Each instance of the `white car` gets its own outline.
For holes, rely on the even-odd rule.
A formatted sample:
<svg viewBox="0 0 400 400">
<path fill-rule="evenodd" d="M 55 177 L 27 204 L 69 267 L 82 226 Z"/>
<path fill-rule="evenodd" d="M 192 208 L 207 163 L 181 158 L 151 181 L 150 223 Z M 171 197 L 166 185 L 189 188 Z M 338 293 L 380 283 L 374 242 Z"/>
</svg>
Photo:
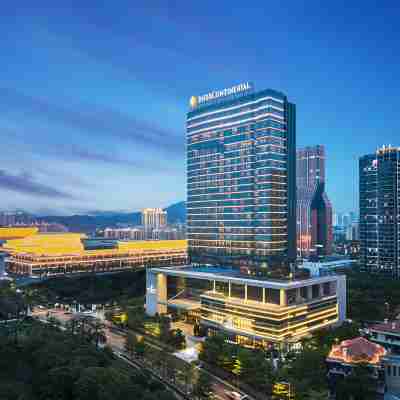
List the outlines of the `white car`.
<svg viewBox="0 0 400 400">
<path fill-rule="evenodd" d="M 243 395 L 243 397 L 240 393 L 233 391 L 225 391 L 225 393 L 230 399 L 235 400 L 243 400 L 247 398 L 247 395 Z"/>
</svg>

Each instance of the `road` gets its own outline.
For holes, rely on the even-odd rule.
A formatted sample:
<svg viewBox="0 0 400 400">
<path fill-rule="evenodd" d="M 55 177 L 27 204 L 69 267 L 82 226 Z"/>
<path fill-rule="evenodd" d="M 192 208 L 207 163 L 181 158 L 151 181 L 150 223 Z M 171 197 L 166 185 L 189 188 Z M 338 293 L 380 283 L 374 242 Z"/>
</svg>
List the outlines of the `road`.
<svg viewBox="0 0 400 400">
<path fill-rule="evenodd" d="M 227 392 L 236 391 L 239 390 L 228 382 L 223 380 L 207 371 L 203 369 L 204 373 L 209 376 L 214 383 L 211 385 L 215 400 L 232 400 L 232 398 L 227 395 Z M 120 358 L 124 352 L 125 338 L 125 334 L 111 329 L 111 323 L 105 320 L 105 334 L 107 339 L 107 343 Z M 63 326 L 75 316 L 71 313 L 67 313 L 63 310 L 57 309 L 36 308 L 32 313 L 32 316 L 42 320 L 46 320 L 48 314 L 60 321 Z M 161 349 L 152 343 L 146 343 L 149 345 L 158 349 Z M 129 363 L 138 368 L 138 366 L 131 362 Z M 254 400 L 249 396 L 245 399 Z M 123 359 L 128 362 L 126 358 Z"/>
</svg>

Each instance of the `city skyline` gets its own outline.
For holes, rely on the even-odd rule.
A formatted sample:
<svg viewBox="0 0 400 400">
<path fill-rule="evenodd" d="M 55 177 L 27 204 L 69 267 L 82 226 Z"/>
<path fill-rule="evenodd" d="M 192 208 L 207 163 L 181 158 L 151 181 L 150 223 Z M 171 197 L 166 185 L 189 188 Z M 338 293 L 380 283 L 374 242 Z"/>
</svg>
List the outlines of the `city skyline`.
<svg viewBox="0 0 400 400">
<path fill-rule="evenodd" d="M 190 97 L 207 93 L 247 81 L 254 82 L 256 90 L 269 87 L 288 93 L 297 106 L 297 147 L 322 143 L 330 155 L 327 170 L 328 191 L 335 211 L 357 210 L 358 158 L 383 144 L 396 145 L 396 115 L 393 107 L 398 91 L 395 70 L 397 63 L 395 24 L 397 15 L 388 7 L 362 5 L 371 12 L 361 17 L 357 8 L 310 4 L 304 10 L 301 5 L 294 5 L 288 10 L 277 4 L 271 5 L 267 15 L 256 11 L 264 5 L 255 3 L 252 9 L 236 8 L 226 15 L 227 3 L 161 7 L 129 6 L 127 2 L 96 8 L 94 1 L 84 8 L 78 3 L 56 7 L 46 0 L 40 5 L 21 4 L 3 8 L 2 36 L 9 38 L 2 46 L 7 63 L 1 78 L 0 90 L 3 98 L 0 128 L 2 135 L 2 164 L 0 168 L 0 210 L 18 208 L 37 213 L 85 213 L 91 210 L 135 210 L 145 207 L 163 207 L 185 199 L 185 117 Z M 234 29 L 240 23 L 240 32 Z"/>
</svg>

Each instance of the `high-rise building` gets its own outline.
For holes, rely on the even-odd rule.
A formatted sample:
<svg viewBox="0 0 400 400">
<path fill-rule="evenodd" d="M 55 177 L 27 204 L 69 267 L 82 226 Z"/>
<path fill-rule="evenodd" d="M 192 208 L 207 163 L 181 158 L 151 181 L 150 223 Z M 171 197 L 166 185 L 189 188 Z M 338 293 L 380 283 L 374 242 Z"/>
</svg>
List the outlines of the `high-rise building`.
<svg viewBox="0 0 400 400">
<path fill-rule="evenodd" d="M 333 237 L 332 228 L 332 207 L 325 191 L 325 150 L 323 145 L 311 146 L 297 151 L 297 244 L 299 256 L 306 257 L 316 255 L 326 255 L 331 254 Z"/>
<path fill-rule="evenodd" d="M 359 163 L 359 170 L 360 178 L 359 182 L 360 208 L 360 220 L 359 225 L 360 245 L 361 249 L 360 253 L 361 267 L 370 272 L 379 272 L 396 278 L 400 277 L 400 226 L 400 148 L 388 147 L 383 146 L 374 154 L 367 155 L 360 158 Z"/>
<path fill-rule="evenodd" d="M 354 222 L 346 228 L 346 234 L 345 236 L 347 241 L 355 241 L 359 240 L 359 226 L 357 222 Z"/>
<path fill-rule="evenodd" d="M 333 212 L 333 216 L 332 221 L 333 227 L 338 227 L 339 225 L 339 214 L 335 212 L 334 214 Z"/>
<path fill-rule="evenodd" d="M 292 269 L 289 275 L 287 268 L 296 258 L 296 197 L 295 106 L 289 102 L 284 94 L 270 89 L 254 93 L 249 83 L 191 98 L 191 109 L 187 116 L 188 163 L 187 234 L 191 264 L 183 267 L 149 268 L 146 272 L 146 313 L 150 315 L 174 313 L 178 311 L 194 324 L 194 328 L 211 336 L 222 330 L 228 341 L 251 347 L 255 346 L 289 348 L 316 330 L 342 323 L 346 317 L 346 277 L 332 275 L 312 277 L 305 271 Z"/>
<path fill-rule="evenodd" d="M 164 228 L 167 224 L 167 212 L 160 208 L 144 208 L 141 213 L 141 222 L 144 228 L 146 237 L 148 240 L 151 236 L 153 228 L 154 229 Z"/>
<path fill-rule="evenodd" d="M 342 219 L 342 224 L 344 229 L 346 229 L 351 225 L 352 221 L 352 217 L 351 213 L 345 213 L 347 214 L 343 214 Z"/>
<path fill-rule="evenodd" d="M 191 98 L 191 108 L 187 115 L 187 156 L 188 182 L 187 217 L 189 252 L 192 262 L 196 264 L 233 265 L 244 269 L 265 268 L 285 265 L 296 258 L 296 195 L 295 168 L 296 108 L 283 93 L 268 89 L 256 92 L 248 82 L 234 87 Z"/>
</svg>

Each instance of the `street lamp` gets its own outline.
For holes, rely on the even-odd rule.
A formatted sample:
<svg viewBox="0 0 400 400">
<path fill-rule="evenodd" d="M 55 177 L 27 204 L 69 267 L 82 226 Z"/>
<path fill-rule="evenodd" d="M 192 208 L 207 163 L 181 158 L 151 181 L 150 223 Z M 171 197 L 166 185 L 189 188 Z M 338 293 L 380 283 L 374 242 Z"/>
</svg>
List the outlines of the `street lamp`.
<svg viewBox="0 0 400 400">
<path fill-rule="evenodd" d="M 387 302 L 384 303 L 384 304 L 386 308 L 386 317 L 389 317 L 390 304 Z"/>
</svg>

